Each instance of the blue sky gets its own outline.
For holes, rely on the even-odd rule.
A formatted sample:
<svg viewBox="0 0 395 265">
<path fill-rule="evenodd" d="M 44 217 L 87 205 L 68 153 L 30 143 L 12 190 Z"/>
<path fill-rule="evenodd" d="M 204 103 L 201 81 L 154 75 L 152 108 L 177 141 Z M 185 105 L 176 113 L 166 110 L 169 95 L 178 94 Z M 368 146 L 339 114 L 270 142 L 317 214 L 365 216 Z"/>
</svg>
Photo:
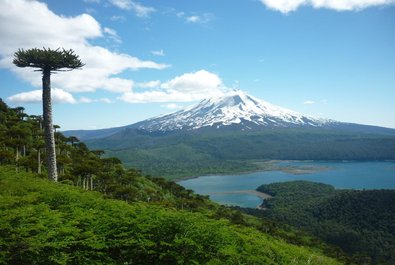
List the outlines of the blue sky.
<svg viewBox="0 0 395 265">
<path fill-rule="evenodd" d="M 52 82 L 54 93 L 54 119 L 64 130 L 105 128 L 129 124 L 192 104 L 206 97 L 219 96 L 234 88 L 244 90 L 252 95 L 277 105 L 307 114 L 342 121 L 376 125 L 395 128 L 395 0 L 389 0 L 293 0 L 201 0 L 197 1 L 173 0 L 163 1 L 101 0 L 37 1 L 15 0 L 0 0 L 0 95 L 10 106 L 24 106 L 29 114 L 41 114 L 40 98 L 41 75 L 31 69 L 20 69 L 12 65 L 12 55 L 19 48 L 44 47 L 74 49 L 86 65 L 83 69 L 53 75 Z"/>
</svg>

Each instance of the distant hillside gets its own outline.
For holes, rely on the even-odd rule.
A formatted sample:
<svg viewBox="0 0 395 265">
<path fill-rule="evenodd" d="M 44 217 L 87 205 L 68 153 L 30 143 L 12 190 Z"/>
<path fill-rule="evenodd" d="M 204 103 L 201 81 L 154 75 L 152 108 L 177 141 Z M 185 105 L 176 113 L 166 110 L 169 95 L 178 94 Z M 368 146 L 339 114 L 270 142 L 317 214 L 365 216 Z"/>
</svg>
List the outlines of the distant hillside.
<svg viewBox="0 0 395 265">
<path fill-rule="evenodd" d="M 262 206 L 267 209 L 264 215 L 276 221 L 292 225 L 310 232 L 328 242 L 339 246 L 347 253 L 353 256 L 358 264 L 395 264 L 395 190 L 335 190 L 331 185 L 301 181 L 292 181 L 294 182 L 274 183 L 261 186 L 256 190 L 272 195 L 271 199 L 265 200 Z"/>
<path fill-rule="evenodd" d="M 257 132 L 185 133 L 181 132 L 163 135 L 155 135 L 133 129 L 128 129 L 106 138 L 86 141 L 87 145 L 95 149 L 104 149 L 108 155 L 119 157 L 127 166 L 141 169 L 144 173 L 156 176 L 179 177 L 217 173 L 232 173 L 260 169 L 254 161 L 267 159 L 306 160 L 380 160 L 395 159 L 395 136 L 344 131 L 335 131 L 330 129 L 318 128 L 303 129 L 299 128 L 280 128 Z"/>
<path fill-rule="evenodd" d="M 138 168 L 147 174 L 172 178 L 218 173 L 230 173 L 260 169 L 254 161 L 267 159 L 322 160 L 395 160 L 395 129 L 333 121 L 328 119 L 318 119 L 279 107 L 239 91 L 235 91 L 223 97 L 204 100 L 194 106 L 174 113 L 153 118 L 123 127 L 89 131 L 66 131 L 66 135 L 79 137 L 92 148 L 105 150 L 108 155 L 118 157 L 128 166 Z"/>
</svg>

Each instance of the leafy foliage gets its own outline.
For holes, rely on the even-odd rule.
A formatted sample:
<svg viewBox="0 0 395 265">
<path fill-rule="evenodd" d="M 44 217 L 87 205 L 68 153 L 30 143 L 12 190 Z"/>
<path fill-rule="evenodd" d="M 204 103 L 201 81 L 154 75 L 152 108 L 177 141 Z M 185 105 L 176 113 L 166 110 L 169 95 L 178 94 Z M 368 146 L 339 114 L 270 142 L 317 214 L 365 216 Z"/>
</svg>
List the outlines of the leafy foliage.
<svg viewBox="0 0 395 265">
<path fill-rule="evenodd" d="M 353 255 L 358 264 L 395 264 L 395 190 L 336 190 L 329 185 L 304 181 L 292 181 L 294 182 L 274 183 L 260 186 L 257 190 L 275 196 L 271 199 L 265 200 L 262 206 L 266 208 L 265 215 L 274 220 L 289 224 L 308 231 L 328 242 L 341 247 L 346 253 Z"/>
<path fill-rule="evenodd" d="M 99 191 L 108 197 L 128 201 L 140 201 L 161 202 L 166 201 L 167 205 L 182 208 L 194 208 L 206 207 L 211 204 L 207 197 L 194 194 L 191 190 L 187 190 L 176 183 L 164 181 L 163 179 L 146 178 L 136 169 L 125 169 L 118 158 L 103 157 L 103 150 L 89 150 L 86 145 L 73 136 L 66 137 L 60 132 L 55 133 L 58 172 L 60 182 L 77 186 L 87 190 Z M 22 107 L 10 108 L 0 99 L 0 165 L 8 165 L 14 167 L 16 171 L 34 172 L 44 177 L 46 168 L 42 161 L 46 159 L 46 152 L 44 148 L 42 122 L 41 116 L 27 115 Z"/>
<path fill-rule="evenodd" d="M 27 67 L 38 68 L 43 70 L 58 71 L 62 69 L 75 69 L 83 67 L 84 65 L 80 60 L 78 55 L 75 54 L 73 50 L 57 49 L 55 50 L 43 48 L 43 49 L 34 48 L 29 50 L 20 49 L 15 53 L 13 62 L 16 66 L 21 67 Z"/>
<path fill-rule="evenodd" d="M 98 193 L 83 190 L 67 185 L 34 178 L 31 173 L 16 173 L 13 168 L 0 167 L 0 211 L 0 264 L 339 264 L 334 260 L 326 257 L 318 252 L 308 248 L 291 245 L 251 228 L 233 225 L 226 219 L 213 220 L 202 213 L 193 213 L 141 202 L 129 203 L 105 199 Z"/>
</svg>

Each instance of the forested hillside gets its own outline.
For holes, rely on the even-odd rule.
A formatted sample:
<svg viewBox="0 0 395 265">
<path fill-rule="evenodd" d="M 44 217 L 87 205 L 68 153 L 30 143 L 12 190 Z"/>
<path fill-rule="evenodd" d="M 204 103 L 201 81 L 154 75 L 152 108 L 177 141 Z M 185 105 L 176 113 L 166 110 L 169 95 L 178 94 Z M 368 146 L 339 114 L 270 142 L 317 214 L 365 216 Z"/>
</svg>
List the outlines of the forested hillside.
<svg viewBox="0 0 395 265">
<path fill-rule="evenodd" d="M 156 176 L 160 175 L 169 178 L 178 178 L 188 176 L 195 176 L 207 174 L 240 172 L 261 169 L 254 161 L 259 160 L 357 160 L 361 161 L 395 159 L 395 136 L 388 134 L 380 134 L 362 131 L 363 127 L 360 131 L 336 130 L 329 128 L 311 128 L 307 129 L 275 128 L 253 132 L 240 132 L 224 131 L 218 132 L 192 131 L 163 134 L 148 133 L 131 128 L 127 128 L 115 134 L 101 139 L 87 140 L 86 142 L 89 147 L 103 149 L 111 156 L 119 158 L 126 166 L 140 168 L 144 173 Z"/>
<path fill-rule="evenodd" d="M 124 167 L 119 159 L 111 157 L 103 157 L 104 151 L 100 150 L 91 150 L 74 136 L 66 137 L 60 132 L 55 133 L 58 173 L 60 182 L 73 185 L 86 190 L 92 190 L 100 192 L 107 197 L 129 201 L 147 201 L 154 202 L 163 201 L 177 207 L 190 207 L 210 204 L 207 197 L 193 194 L 191 190 L 187 190 L 173 182 L 169 182 L 159 178 L 150 178 L 142 175 L 139 170 Z M 0 165 L 6 165 L 14 167 L 17 172 L 32 172 L 45 179 L 45 161 L 46 157 L 43 138 L 42 117 L 25 114 L 23 107 L 10 108 L 0 99 Z"/>
<path fill-rule="evenodd" d="M 333 259 L 327 258 L 318 251 L 289 244 L 265 233 L 259 232 L 255 229 L 233 224 L 225 219 L 215 220 L 202 213 L 193 213 L 141 202 L 129 204 L 119 201 L 105 199 L 98 193 L 84 191 L 64 184 L 57 184 L 35 178 L 32 174 L 17 173 L 13 170 L 1 168 L 0 175 L 0 207 L 2 214 L 0 218 L 0 234 L 1 240 L 0 264 L 287 264 L 340 264 Z"/>
<path fill-rule="evenodd" d="M 261 207 L 266 207 L 265 216 L 282 223 L 290 224 L 308 231 L 328 242 L 339 246 L 346 252 L 354 257 L 358 264 L 395 264 L 395 190 L 335 190 L 331 185 L 302 181 L 269 184 L 261 186 L 256 190 L 272 195 L 273 199 L 265 200 Z"/>
</svg>

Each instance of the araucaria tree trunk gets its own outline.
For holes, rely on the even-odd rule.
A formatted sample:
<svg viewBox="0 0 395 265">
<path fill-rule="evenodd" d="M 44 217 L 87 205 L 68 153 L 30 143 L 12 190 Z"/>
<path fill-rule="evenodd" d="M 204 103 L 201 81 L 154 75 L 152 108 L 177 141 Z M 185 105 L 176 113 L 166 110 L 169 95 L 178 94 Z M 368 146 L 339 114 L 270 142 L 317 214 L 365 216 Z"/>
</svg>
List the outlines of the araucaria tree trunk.
<svg viewBox="0 0 395 265">
<path fill-rule="evenodd" d="M 47 155 L 47 162 L 46 160 L 48 174 L 48 178 L 56 182 L 58 179 L 56 161 L 56 154 L 54 132 L 52 121 L 51 87 L 50 82 L 50 78 L 51 72 L 79 69 L 84 65 L 79 58 L 79 56 L 75 54 L 73 50 L 58 49 L 54 50 L 47 48 L 40 49 L 35 48 L 27 50 L 19 49 L 14 55 L 13 63 L 19 67 L 30 67 L 40 69 L 43 75 L 42 82 L 43 80 L 43 113 L 44 127 L 45 147 Z M 40 172 L 40 164 L 38 169 Z"/>
<path fill-rule="evenodd" d="M 42 93 L 43 108 L 44 130 L 45 144 L 47 156 L 47 162 L 48 178 L 56 182 L 58 179 L 56 163 L 56 154 L 54 132 L 52 118 L 52 111 L 51 92 L 51 88 L 50 79 L 51 71 L 48 67 L 48 69 L 43 69 L 43 79 L 42 77 L 43 85 L 43 95 Z"/>
</svg>

